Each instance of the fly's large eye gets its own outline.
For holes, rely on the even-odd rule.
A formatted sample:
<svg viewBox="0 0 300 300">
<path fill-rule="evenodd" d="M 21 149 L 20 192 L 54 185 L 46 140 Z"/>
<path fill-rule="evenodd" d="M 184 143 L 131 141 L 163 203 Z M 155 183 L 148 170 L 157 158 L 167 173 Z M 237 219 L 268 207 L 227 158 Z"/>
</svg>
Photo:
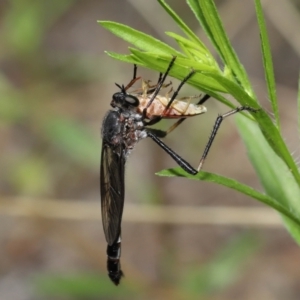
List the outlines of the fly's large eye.
<svg viewBox="0 0 300 300">
<path fill-rule="evenodd" d="M 125 101 L 128 105 L 137 107 L 139 104 L 139 100 L 135 97 L 130 95 L 126 95 L 124 99 Z"/>
<path fill-rule="evenodd" d="M 111 105 L 113 107 L 117 107 L 126 108 L 135 107 L 139 106 L 139 101 L 137 97 L 121 92 L 118 92 L 114 94 L 112 98 Z"/>
</svg>

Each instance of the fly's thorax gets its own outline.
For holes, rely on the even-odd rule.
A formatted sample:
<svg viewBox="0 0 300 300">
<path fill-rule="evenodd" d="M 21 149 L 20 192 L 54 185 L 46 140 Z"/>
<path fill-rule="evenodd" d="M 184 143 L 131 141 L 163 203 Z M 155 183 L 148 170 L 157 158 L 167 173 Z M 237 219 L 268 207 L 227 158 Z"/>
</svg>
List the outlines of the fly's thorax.
<svg viewBox="0 0 300 300">
<path fill-rule="evenodd" d="M 146 137 L 147 137 L 147 135 L 144 126 L 143 119 L 142 115 L 134 112 L 129 112 L 127 111 L 122 113 L 124 119 L 123 138 L 126 148 L 131 150 L 134 148 L 138 141 Z"/>
<path fill-rule="evenodd" d="M 129 150 L 134 148 L 137 142 L 147 136 L 144 126 L 143 119 L 142 115 L 134 111 L 117 107 L 108 112 L 104 118 L 102 126 L 102 135 L 103 141 L 113 147 L 124 144 L 124 148 Z"/>
</svg>

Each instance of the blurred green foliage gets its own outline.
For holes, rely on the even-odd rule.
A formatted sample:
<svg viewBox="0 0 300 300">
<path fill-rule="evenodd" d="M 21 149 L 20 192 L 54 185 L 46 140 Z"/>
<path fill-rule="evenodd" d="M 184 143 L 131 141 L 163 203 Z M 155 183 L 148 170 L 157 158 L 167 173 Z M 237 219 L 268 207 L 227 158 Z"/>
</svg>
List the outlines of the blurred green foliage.
<svg viewBox="0 0 300 300">
<path fill-rule="evenodd" d="M 28 58 L 30 55 L 34 61 L 34 56 L 38 51 L 38 55 L 41 55 L 40 50 L 47 30 L 56 22 L 59 17 L 71 7 L 75 0 L 58 0 L 48 1 L 32 0 L 28 1 L 18 0 L 10 0 L 8 3 L 8 8 L 6 12 L 4 22 L 5 42 L 7 53 L 14 54 L 17 59 L 26 59 L 27 63 L 29 63 Z"/>
<path fill-rule="evenodd" d="M 74 274 L 70 275 L 64 274 L 66 275 L 42 275 L 35 279 L 34 279 L 36 288 L 35 289 L 38 296 L 50 297 L 54 299 L 126 299 L 140 299 L 136 296 L 142 292 L 136 287 L 128 285 L 122 285 L 117 288 L 110 282 L 108 280 L 106 275 L 101 276 L 90 274 Z"/>
<path fill-rule="evenodd" d="M 195 296 L 206 296 L 219 293 L 233 284 L 241 277 L 245 264 L 253 255 L 257 251 L 259 246 L 259 242 L 256 235 L 250 233 L 246 233 L 235 238 L 227 243 L 213 258 L 213 259 L 202 266 L 193 266 L 187 269 L 181 283 L 181 287 L 188 295 Z"/>
<path fill-rule="evenodd" d="M 0 56 L 2 67 L 0 75 L 0 91 L 1 95 L 0 108 L 0 122 L 2 139 L 5 141 L 0 160 L 2 167 L 0 173 L 3 180 L 3 191 L 8 194 L 18 194 L 35 196 L 52 195 L 57 195 L 59 186 L 75 164 L 85 173 L 87 171 L 98 172 L 99 154 L 100 145 L 99 136 L 92 133 L 90 128 L 78 119 L 76 119 L 67 113 L 64 98 L 65 89 L 60 82 L 63 77 L 56 74 L 77 74 L 74 80 L 76 84 L 80 83 L 80 66 L 73 64 L 73 73 L 69 63 L 57 60 L 55 66 L 49 64 L 47 57 L 50 49 L 44 48 L 44 42 L 48 32 L 64 13 L 70 10 L 75 0 L 62 0 L 47 1 L 33 0 L 29 1 L 17 0 L 7 1 L 3 21 L 3 33 L 0 39 L 2 49 Z M 83 176 L 78 173 L 77 177 L 72 175 L 73 185 Z M 82 82 L 84 82 L 87 71 L 82 72 Z M 71 88 L 73 78 L 68 79 Z"/>
<path fill-rule="evenodd" d="M 175 299 L 205 299 L 213 295 L 220 295 L 242 277 L 245 264 L 247 264 L 255 252 L 259 249 L 260 243 L 255 235 L 250 232 L 248 233 L 239 235 L 230 241 L 207 262 L 203 264 L 199 264 L 187 267 L 181 272 L 172 271 L 172 267 L 168 269 L 168 278 L 173 280 L 160 282 L 159 288 L 162 296 L 164 291 L 172 291 L 169 295 Z M 84 274 L 65 274 L 61 275 L 55 274 L 49 275 L 39 274 L 39 276 L 33 279 L 35 292 L 37 296 L 45 296 L 49 299 L 153 299 L 153 291 L 149 286 L 145 286 L 135 281 L 125 279 L 120 286 L 116 288 L 109 280 L 106 275 L 98 275 L 86 273 Z M 168 255 L 168 267 L 177 265 L 172 255 Z M 178 284 L 170 284 L 174 280 Z"/>
<path fill-rule="evenodd" d="M 69 114 L 65 105 L 61 105 L 64 100 L 64 93 L 60 80 L 68 79 L 70 85 L 85 82 L 90 75 L 87 68 L 70 55 L 65 61 L 57 62 L 55 66 L 48 64 L 47 51 L 43 45 L 46 34 L 62 15 L 72 8 L 76 0 L 55 0 L 51 1 L 31 0 L 9 0 L 5 8 L 3 34 L 0 38 L 1 46 L 0 59 L 3 67 L 0 74 L 0 133 L 5 145 L 0 151 L 2 191 L 8 194 L 36 196 L 54 195 L 59 196 L 60 186 L 67 183 L 66 177 L 71 178 L 73 187 L 84 180 L 88 172 L 98 172 L 100 147 L 99 134 L 95 135 L 85 123 Z M 244 237 L 232 243 L 203 267 L 189 268 L 182 274 L 176 274 L 178 294 L 193 296 L 208 295 L 215 291 L 220 292 L 231 284 L 241 273 L 240 264 L 253 252 L 253 239 Z M 100 299 L 140 299 L 147 292 L 136 286 L 132 287 L 126 280 L 122 286 L 116 288 L 105 275 L 99 276 L 89 274 L 69 275 L 40 275 L 35 281 L 37 294 L 56 299 Z"/>
</svg>

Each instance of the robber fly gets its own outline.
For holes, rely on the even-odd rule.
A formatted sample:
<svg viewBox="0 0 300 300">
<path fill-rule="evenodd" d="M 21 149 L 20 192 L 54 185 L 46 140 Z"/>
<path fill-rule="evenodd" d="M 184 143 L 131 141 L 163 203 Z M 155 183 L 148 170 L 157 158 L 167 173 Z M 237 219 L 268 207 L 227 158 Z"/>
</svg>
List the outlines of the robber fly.
<svg viewBox="0 0 300 300">
<path fill-rule="evenodd" d="M 152 86 L 148 83 L 144 83 L 141 92 L 133 93 L 126 92 L 136 81 L 141 79 L 136 77 L 136 67 L 135 65 L 133 79 L 126 87 L 116 84 L 120 91 L 113 94 L 111 103 L 112 109 L 108 111 L 103 121 L 102 128 L 102 137 L 103 141 L 102 145 L 100 177 L 102 220 L 106 240 L 108 244 L 107 249 L 107 268 L 110 279 L 117 285 L 118 285 L 123 274 L 120 264 L 121 246 L 121 222 L 122 218 L 125 192 L 124 181 L 124 175 L 125 163 L 131 151 L 140 140 L 149 137 L 171 156 L 176 162 L 180 166 L 187 172 L 193 175 L 197 174 L 201 168 L 220 125 L 223 119 L 228 116 L 243 110 L 256 111 L 249 107 L 240 107 L 225 114 L 218 117 L 197 169 L 194 168 L 164 143 L 161 139 L 173 130 L 179 125 L 188 117 L 198 115 L 206 112 L 206 108 L 202 104 L 209 98 L 208 94 L 201 98 L 197 104 L 193 104 L 176 98 L 181 88 L 193 75 L 196 72 L 192 69 L 169 98 L 169 93 L 164 97 L 158 94 L 162 88 L 166 88 L 170 84 L 163 84 L 175 61 L 176 57 L 173 57 L 165 73 L 160 75 L 157 84 Z M 174 118 L 179 119 L 166 131 L 155 129 L 148 127 L 157 123 L 164 118 Z"/>
</svg>

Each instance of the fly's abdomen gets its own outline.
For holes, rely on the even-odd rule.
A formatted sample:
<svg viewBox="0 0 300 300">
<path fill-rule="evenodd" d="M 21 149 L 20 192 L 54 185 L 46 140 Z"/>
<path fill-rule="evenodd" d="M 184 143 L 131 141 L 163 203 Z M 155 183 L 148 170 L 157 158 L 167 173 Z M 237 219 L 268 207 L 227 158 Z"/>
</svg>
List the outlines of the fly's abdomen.
<svg viewBox="0 0 300 300">
<path fill-rule="evenodd" d="M 119 284 L 120 280 L 123 275 L 123 273 L 121 269 L 120 261 L 121 249 L 121 240 L 122 239 L 118 238 L 117 242 L 107 246 L 107 266 L 108 274 L 111 280 L 117 285 Z"/>
</svg>

